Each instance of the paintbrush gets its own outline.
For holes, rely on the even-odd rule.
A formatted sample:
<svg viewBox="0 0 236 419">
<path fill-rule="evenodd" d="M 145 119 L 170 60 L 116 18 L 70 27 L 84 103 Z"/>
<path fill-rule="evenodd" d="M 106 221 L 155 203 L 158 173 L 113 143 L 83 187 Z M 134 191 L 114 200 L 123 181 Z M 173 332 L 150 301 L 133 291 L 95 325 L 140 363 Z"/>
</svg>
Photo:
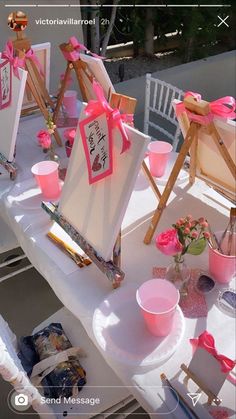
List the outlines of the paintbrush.
<svg viewBox="0 0 236 419">
<path fill-rule="evenodd" d="M 193 417 L 197 419 L 200 419 L 194 411 L 189 405 L 183 397 L 173 385 L 169 381 L 164 373 L 163 372 L 160 376 L 162 381 L 169 387 L 170 387 L 172 393 L 175 398 L 175 399 L 179 401 L 179 404 L 184 411 L 187 416 L 191 419 Z"/>
<path fill-rule="evenodd" d="M 76 264 L 78 266 L 81 268 L 85 266 L 81 261 L 76 258 L 74 253 L 73 253 L 68 249 L 63 246 L 58 242 L 53 239 L 53 238 L 48 235 L 47 235 L 50 240 L 65 254 L 71 258 Z"/>
<path fill-rule="evenodd" d="M 223 253 L 218 239 L 217 238 L 214 232 L 212 232 L 209 222 L 208 224 L 208 230 L 210 235 L 210 239 L 209 237 L 208 242 L 213 249 L 217 249 L 219 252 Z"/>
<path fill-rule="evenodd" d="M 84 256 L 75 251 L 71 246 L 67 244 L 61 239 L 53 233 L 52 232 L 48 232 L 47 235 L 50 239 L 59 245 L 60 247 L 65 249 L 71 252 L 72 255 L 73 253 L 75 257 L 81 261 L 81 263 L 82 263 L 87 266 L 91 264 L 93 262 L 86 256 Z"/>
</svg>

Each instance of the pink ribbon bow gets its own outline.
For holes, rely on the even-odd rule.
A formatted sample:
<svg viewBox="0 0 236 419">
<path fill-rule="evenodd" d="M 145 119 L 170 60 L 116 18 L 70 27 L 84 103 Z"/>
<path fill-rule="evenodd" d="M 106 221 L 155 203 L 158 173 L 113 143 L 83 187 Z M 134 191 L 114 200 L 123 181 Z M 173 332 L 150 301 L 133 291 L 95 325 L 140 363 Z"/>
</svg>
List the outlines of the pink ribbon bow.
<svg viewBox="0 0 236 419">
<path fill-rule="evenodd" d="M 223 355 L 218 353 L 215 347 L 215 343 L 214 339 L 212 335 L 206 331 L 205 330 L 198 338 L 194 339 L 190 339 L 190 343 L 191 343 L 194 349 L 200 348 L 204 349 L 209 353 L 216 359 L 218 360 L 221 366 L 221 371 L 225 373 L 229 372 L 233 369 L 236 364 L 234 361 Z"/>
<path fill-rule="evenodd" d="M 199 115 L 192 112 L 186 109 L 184 103 L 182 102 L 176 105 L 176 113 L 177 117 L 184 112 L 186 112 L 190 120 L 198 123 L 206 125 L 213 121 L 214 115 L 224 119 L 232 119 L 236 118 L 235 107 L 236 109 L 235 99 L 230 96 L 226 96 L 214 101 L 209 103 L 210 109 L 210 113 L 207 115 Z M 185 93 L 184 98 L 191 96 L 197 101 L 195 102 L 201 102 L 201 95 L 194 92 L 189 91 Z"/>
<path fill-rule="evenodd" d="M 24 68 L 24 60 L 19 58 L 20 57 L 14 57 L 14 50 L 12 41 L 9 40 L 6 45 L 5 48 L 4 52 L 2 53 L 1 58 L 6 59 L 10 62 L 11 66 L 12 66 L 14 75 L 19 79 L 20 79 L 18 68 Z"/>
<path fill-rule="evenodd" d="M 97 100 L 90 100 L 85 109 L 86 114 L 94 114 L 96 115 L 103 112 L 106 112 L 107 118 L 110 125 L 112 129 L 116 127 L 118 128 L 121 134 L 122 138 L 122 147 L 121 154 L 130 148 L 131 144 L 124 126 L 123 127 L 123 122 L 129 123 L 133 123 L 133 115 L 129 114 L 120 114 L 120 111 L 118 109 L 114 109 L 110 106 L 105 98 L 104 93 L 102 88 L 98 82 L 94 80 L 93 83 L 93 89 L 96 96 Z"/>
<path fill-rule="evenodd" d="M 226 96 L 209 103 L 210 109 L 212 114 L 219 116 L 222 118 L 227 118 L 232 119 L 236 118 L 236 115 L 235 110 L 236 106 L 235 99 L 230 96 Z M 191 96 L 195 98 L 197 102 L 201 102 L 201 96 L 200 94 L 189 91 L 187 92 L 186 92 L 184 97 L 187 98 L 185 97 Z"/>
<path fill-rule="evenodd" d="M 69 40 L 70 43 L 78 53 L 78 59 L 79 57 L 79 51 L 84 51 L 90 54 L 94 57 L 96 58 L 105 59 L 105 57 L 100 56 L 94 53 L 93 53 L 86 48 L 83 44 L 79 43 L 76 37 L 75 36 L 71 36 Z"/>
</svg>

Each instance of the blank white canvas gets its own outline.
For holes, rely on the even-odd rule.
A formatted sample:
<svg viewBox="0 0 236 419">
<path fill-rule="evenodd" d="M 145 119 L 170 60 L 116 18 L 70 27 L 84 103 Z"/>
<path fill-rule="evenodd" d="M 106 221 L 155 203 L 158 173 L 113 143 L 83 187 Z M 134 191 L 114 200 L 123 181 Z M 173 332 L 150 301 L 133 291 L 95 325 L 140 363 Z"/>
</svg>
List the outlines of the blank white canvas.
<svg viewBox="0 0 236 419">
<path fill-rule="evenodd" d="M 201 348 L 197 348 L 188 367 L 190 371 L 196 375 L 196 376 L 205 386 L 208 389 L 216 395 L 217 395 L 222 387 L 227 376 L 227 373 L 223 373 L 221 370 L 221 366 L 218 360 L 211 355 L 210 353 L 205 350 Z"/>
<path fill-rule="evenodd" d="M 201 127 L 199 132 L 198 139 L 197 157 L 196 166 L 196 176 L 206 181 L 210 180 L 212 184 L 221 188 L 224 189 L 227 195 L 235 199 L 235 190 L 236 192 L 235 178 L 229 169 L 210 134 L 208 134 L 204 127 Z M 235 142 L 236 124 L 234 120 L 223 120 L 215 116 L 214 121 L 215 126 L 225 145 L 234 163 L 236 163 L 236 140 Z M 189 126 L 181 114 L 177 118 L 183 135 L 185 138 Z M 176 109 L 176 104 L 180 102 L 174 99 L 173 104 L 174 109 Z"/>
<path fill-rule="evenodd" d="M 94 76 L 95 78 L 103 88 L 105 95 L 105 96 L 108 100 L 109 92 L 110 94 L 114 92 L 115 92 L 115 90 L 102 60 L 102 59 L 97 58 L 84 54 L 80 54 L 80 59 L 88 65 L 88 67 Z M 85 76 L 84 75 L 83 80 L 88 93 L 88 100 L 92 99 L 96 99 L 92 88 L 92 84 L 87 80 L 89 79 Z"/>
<path fill-rule="evenodd" d="M 115 128 L 113 132 L 113 174 L 106 178 L 101 180 L 95 184 L 89 185 L 87 168 L 85 155 L 79 129 L 78 127 L 66 177 L 59 206 L 59 210 L 76 230 L 83 236 L 106 261 L 110 260 L 115 242 L 119 232 L 126 209 L 148 144 L 151 138 L 127 125 L 125 125 L 131 144 L 130 150 L 120 155 L 122 145 L 120 132 Z M 82 110 L 80 118 L 84 118 L 84 113 Z"/>
<path fill-rule="evenodd" d="M 19 72 L 20 80 L 12 73 L 12 98 L 10 106 L 0 110 L 0 151 L 6 158 L 9 162 L 13 162 L 18 127 L 25 87 L 27 75 L 27 71 L 23 70 L 19 68 Z M 0 62 L 4 61 L 0 59 Z"/>
</svg>

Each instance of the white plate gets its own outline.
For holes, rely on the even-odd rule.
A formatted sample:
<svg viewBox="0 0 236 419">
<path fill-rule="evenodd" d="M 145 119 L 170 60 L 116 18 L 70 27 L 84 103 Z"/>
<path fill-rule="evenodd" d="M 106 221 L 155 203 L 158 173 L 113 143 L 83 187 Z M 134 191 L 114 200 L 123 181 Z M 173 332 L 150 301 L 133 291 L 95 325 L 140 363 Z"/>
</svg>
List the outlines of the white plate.
<svg viewBox="0 0 236 419">
<path fill-rule="evenodd" d="M 161 338 L 153 336 L 146 328 L 142 315 L 136 301 L 136 291 L 140 284 L 135 284 L 122 287 L 108 295 L 106 298 L 95 311 L 93 319 L 93 329 L 97 342 L 109 357 L 117 359 L 120 362 L 131 365 L 144 366 L 160 363 L 171 356 L 177 348 L 183 338 L 185 327 L 185 320 L 182 312 L 179 306 L 177 309 L 171 334 L 167 337 Z"/>
<path fill-rule="evenodd" d="M 31 178 L 16 184 L 9 192 L 7 199 L 10 205 L 18 205 L 23 208 L 31 210 L 39 209 L 41 208 L 41 204 L 44 199 L 40 189 L 37 185 L 35 179 Z"/>
<path fill-rule="evenodd" d="M 161 185 L 165 185 L 166 184 L 168 180 L 174 165 L 178 156 L 178 153 L 176 152 L 172 152 L 171 151 L 169 160 L 167 164 L 167 167 L 163 176 L 161 177 L 154 177 L 154 180 L 155 178 L 157 184 Z M 177 179 L 176 183 L 179 184 L 183 183 L 189 179 L 189 173 L 183 169 L 181 169 Z M 149 159 L 147 156 L 145 159 L 145 163 L 146 163 L 149 169 L 150 169 L 149 163 Z"/>
</svg>

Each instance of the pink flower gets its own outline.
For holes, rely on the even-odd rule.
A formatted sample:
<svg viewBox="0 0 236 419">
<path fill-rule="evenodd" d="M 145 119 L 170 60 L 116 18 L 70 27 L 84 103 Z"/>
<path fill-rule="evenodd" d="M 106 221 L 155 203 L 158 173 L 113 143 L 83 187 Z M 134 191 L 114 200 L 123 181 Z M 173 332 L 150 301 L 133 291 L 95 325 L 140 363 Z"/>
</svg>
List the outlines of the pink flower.
<svg viewBox="0 0 236 419">
<path fill-rule="evenodd" d="M 211 238 L 210 237 L 210 233 L 208 232 L 203 232 L 203 236 L 207 239 Z"/>
<path fill-rule="evenodd" d="M 51 138 L 48 132 L 49 131 L 44 130 L 40 130 L 37 135 L 39 145 L 44 149 L 49 149 L 51 146 Z"/>
<path fill-rule="evenodd" d="M 184 234 L 187 234 L 187 236 L 190 232 L 190 230 L 187 226 L 184 230 Z"/>
<path fill-rule="evenodd" d="M 191 236 L 193 238 L 197 238 L 198 237 L 198 233 L 196 231 L 192 231 Z"/>
<path fill-rule="evenodd" d="M 182 252 L 183 247 L 181 243 L 179 241 L 177 231 L 174 229 L 170 229 L 160 234 L 156 237 L 156 245 L 159 250 L 164 254 L 167 255 L 171 255 L 171 256 L 176 254 Z"/>
<path fill-rule="evenodd" d="M 203 222 L 200 223 L 200 224 L 203 228 L 207 228 L 208 227 L 208 223 L 205 221 Z"/>
<path fill-rule="evenodd" d="M 70 147 L 71 146 L 73 145 L 76 132 L 76 130 L 74 127 L 73 129 L 69 128 L 64 131 L 64 136 L 69 143 Z"/>
</svg>

